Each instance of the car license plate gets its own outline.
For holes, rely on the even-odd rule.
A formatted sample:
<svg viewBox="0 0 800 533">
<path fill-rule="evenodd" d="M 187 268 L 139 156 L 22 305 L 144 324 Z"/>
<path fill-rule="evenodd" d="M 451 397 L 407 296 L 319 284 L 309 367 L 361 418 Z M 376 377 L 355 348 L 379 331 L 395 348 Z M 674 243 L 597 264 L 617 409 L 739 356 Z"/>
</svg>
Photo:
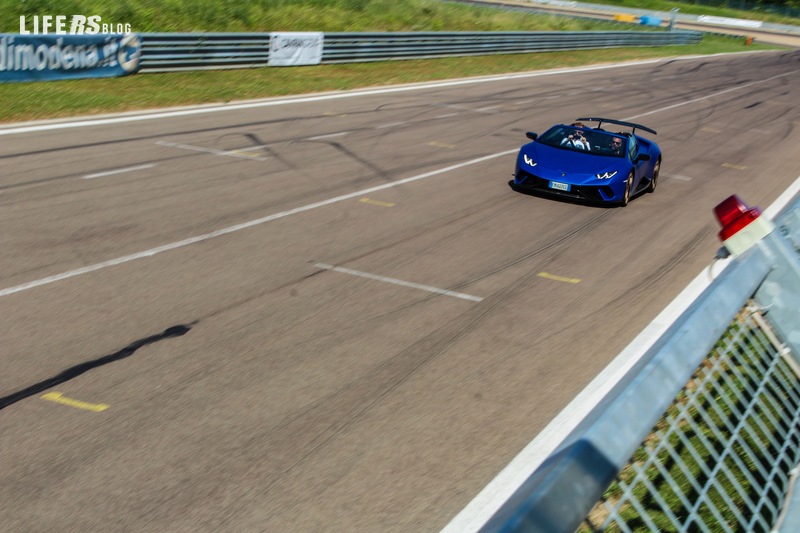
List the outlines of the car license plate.
<svg viewBox="0 0 800 533">
<path fill-rule="evenodd" d="M 548 186 L 552 189 L 564 191 L 570 192 L 570 185 L 565 183 L 550 181 Z"/>
</svg>

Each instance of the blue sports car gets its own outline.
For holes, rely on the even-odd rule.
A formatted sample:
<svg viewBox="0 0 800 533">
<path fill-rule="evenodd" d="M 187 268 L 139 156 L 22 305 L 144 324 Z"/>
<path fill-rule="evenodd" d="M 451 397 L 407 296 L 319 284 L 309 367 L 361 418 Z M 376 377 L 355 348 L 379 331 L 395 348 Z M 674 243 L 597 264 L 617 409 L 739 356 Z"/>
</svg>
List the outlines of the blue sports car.
<svg viewBox="0 0 800 533">
<path fill-rule="evenodd" d="M 526 134 L 532 142 L 523 145 L 518 154 L 512 187 L 517 190 L 544 193 L 584 201 L 626 206 L 632 197 L 643 191 L 652 192 L 656 189 L 661 162 L 661 150 L 656 143 L 636 134 L 637 129 L 656 134 L 654 130 L 638 124 L 605 118 L 579 118 L 570 125 L 556 124 L 541 135 L 531 132 Z M 631 132 L 610 132 L 603 128 L 604 123 L 631 128 Z M 584 122 L 597 122 L 597 127 L 587 127 Z"/>
</svg>

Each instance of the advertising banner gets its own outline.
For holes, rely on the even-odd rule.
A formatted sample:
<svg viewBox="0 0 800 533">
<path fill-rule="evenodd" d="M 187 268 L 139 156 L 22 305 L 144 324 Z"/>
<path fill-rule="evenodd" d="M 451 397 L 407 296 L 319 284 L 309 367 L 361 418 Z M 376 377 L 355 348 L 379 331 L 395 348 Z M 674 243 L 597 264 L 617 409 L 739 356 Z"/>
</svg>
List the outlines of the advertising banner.
<svg viewBox="0 0 800 533">
<path fill-rule="evenodd" d="M 137 34 L 96 34 L 92 35 L 52 34 L 29 35 L 15 34 L 0 34 L 0 82 L 18 82 L 67 79 L 118 77 L 138 72 L 141 53 L 141 40 Z"/>
<path fill-rule="evenodd" d="M 268 66 L 277 66 L 317 65 L 321 62 L 322 56 L 324 36 L 323 32 L 272 32 L 270 36 L 270 50 Z"/>
<path fill-rule="evenodd" d="M 698 22 L 721 25 L 746 27 L 751 28 L 760 28 L 764 24 L 760 21 L 739 19 L 723 17 L 702 15 L 697 17 Z"/>
</svg>

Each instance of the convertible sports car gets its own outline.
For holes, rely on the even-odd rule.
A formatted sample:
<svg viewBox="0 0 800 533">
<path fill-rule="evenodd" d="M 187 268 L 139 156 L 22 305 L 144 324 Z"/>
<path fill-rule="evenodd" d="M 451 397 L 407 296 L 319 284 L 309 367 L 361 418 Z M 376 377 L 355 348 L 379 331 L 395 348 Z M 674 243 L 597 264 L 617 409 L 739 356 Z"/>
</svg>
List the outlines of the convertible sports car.
<svg viewBox="0 0 800 533">
<path fill-rule="evenodd" d="M 656 143 L 636 134 L 637 129 L 656 134 L 654 130 L 638 124 L 605 118 L 580 118 L 570 125 L 556 124 L 540 136 L 530 131 L 525 135 L 533 141 L 522 146 L 518 154 L 512 187 L 517 190 L 551 194 L 583 201 L 614 204 L 626 207 L 632 197 L 643 191 L 652 192 L 656 189 L 661 162 L 661 150 Z M 610 124 L 631 128 L 631 132 L 610 132 L 603 129 L 603 124 Z M 585 127 L 584 122 L 598 122 L 596 127 Z"/>
</svg>

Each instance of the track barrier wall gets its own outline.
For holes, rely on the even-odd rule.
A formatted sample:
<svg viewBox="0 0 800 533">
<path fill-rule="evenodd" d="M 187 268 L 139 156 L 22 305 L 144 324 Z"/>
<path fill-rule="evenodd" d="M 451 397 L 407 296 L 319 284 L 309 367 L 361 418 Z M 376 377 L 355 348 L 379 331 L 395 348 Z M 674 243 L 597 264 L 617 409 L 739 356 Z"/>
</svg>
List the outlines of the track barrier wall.
<svg viewBox="0 0 800 533">
<path fill-rule="evenodd" d="M 686 31 L 665 31 L 656 29 L 652 31 L 542 32 L 396 32 L 392 33 L 304 32 L 240 33 L 144 33 L 103 37 L 121 39 L 125 43 L 136 42 L 135 57 L 131 51 L 127 56 L 136 58 L 135 68 L 104 75 L 195 70 L 255 68 L 269 66 L 283 66 L 344 63 L 482 55 L 543 52 L 628 47 L 683 45 L 700 43 L 702 32 Z M 16 73 L 0 62 L 0 82 L 31 81 L 46 79 L 63 79 L 68 76 L 44 75 L 48 61 L 36 62 L 25 60 L 29 67 Z M 25 57 L 35 58 L 39 47 L 52 47 L 67 38 L 82 36 L 56 35 L 37 36 L 39 45 L 26 44 Z M 0 34 L 0 43 L 20 44 L 23 37 L 15 34 Z M 97 77 L 96 69 L 69 72 L 69 77 Z M 0 56 L 14 58 L 14 51 L 4 54 L 0 51 Z"/>
<path fill-rule="evenodd" d="M 729 255 L 716 278 L 651 347 L 639 361 L 481 529 L 482 533 L 498 532 L 695 531 L 791 532 L 800 530 L 800 497 L 794 489 L 800 458 L 800 195 L 796 195 L 773 221 L 733 197 L 722 234 L 726 239 L 718 257 Z"/>
</svg>

